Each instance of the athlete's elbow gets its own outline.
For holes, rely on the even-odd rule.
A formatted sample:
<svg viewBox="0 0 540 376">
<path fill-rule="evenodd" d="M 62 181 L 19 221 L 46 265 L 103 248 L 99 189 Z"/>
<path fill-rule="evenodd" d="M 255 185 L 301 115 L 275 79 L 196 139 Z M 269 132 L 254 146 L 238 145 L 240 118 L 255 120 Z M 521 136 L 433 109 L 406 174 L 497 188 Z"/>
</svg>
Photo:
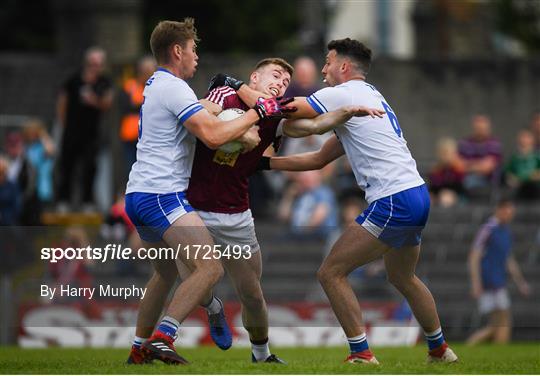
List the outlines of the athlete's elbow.
<svg viewBox="0 0 540 376">
<path fill-rule="evenodd" d="M 214 139 L 210 138 L 212 139 L 207 139 L 204 141 L 203 141 L 207 147 L 213 150 L 217 150 L 219 147 L 223 145 L 223 144 Z"/>
<path fill-rule="evenodd" d="M 320 157 L 316 158 L 315 157 L 313 169 L 321 169 L 326 166 L 329 162 L 324 158 Z"/>
<path fill-rule="evenodd" d="M 322 135 L 328 132 L 330 130 L 327 128 L 317 128 L 314 132 L 314 134 L 321 135 Z"/>
<path fill-rule="evenodd" d="M 313 134 L 304 129 L 288 129 L 284 128 L 283 132 L 285 136 L 292 138 L 299 138 L 306 137 L 311 135 Z"/>
<path fill-rule="evenodd" d="M 213 150 L 215 150 L 224 144 L 223 143 L 216 135 L 211 132 L 202 132 L 202 133 L 198 135 L 199 139 L 209 148 Z"/>
</svg>

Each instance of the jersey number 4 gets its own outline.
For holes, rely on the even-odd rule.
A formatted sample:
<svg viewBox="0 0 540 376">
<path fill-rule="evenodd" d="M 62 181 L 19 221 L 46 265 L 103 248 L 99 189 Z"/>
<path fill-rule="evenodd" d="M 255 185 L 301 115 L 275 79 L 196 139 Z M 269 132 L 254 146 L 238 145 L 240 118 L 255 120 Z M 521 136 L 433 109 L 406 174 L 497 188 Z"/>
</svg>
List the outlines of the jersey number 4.
<svg viewBox="0 0 540 376">
<path fill-rule="evenodd" d="M 398 137 L 401 137 L 402 133 L 397 117 L 389 105 L 383 101 L 381 102 L 391 124 L 391 125 Z"/>
</svg>

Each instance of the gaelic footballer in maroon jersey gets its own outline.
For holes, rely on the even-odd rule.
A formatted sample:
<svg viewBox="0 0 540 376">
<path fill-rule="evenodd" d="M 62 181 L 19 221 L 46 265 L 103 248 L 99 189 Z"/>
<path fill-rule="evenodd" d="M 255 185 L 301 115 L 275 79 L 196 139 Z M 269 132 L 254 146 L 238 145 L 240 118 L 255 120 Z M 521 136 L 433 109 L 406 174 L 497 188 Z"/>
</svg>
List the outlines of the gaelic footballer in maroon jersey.
<svg viewBox="0 0 540 376">
<path fill-rule="evenodd" d="M 187 193 L 188 200 L 194 208 L 205 211 L 223 213 L 239 213 L 249 209 L 248 185 L 248 177 L 255 172 L 258 162 L 266 149 L 273 144 L 277 147 L 281 136 L 278 132 L 278 127 L 281 119 L 267 119 L 260 122 L 259 135 L 261 142 L 251 151 L 242 155 L 241 151 L 229 153 L 219 150 L 212 150 L 198 140 L 192 169 L 192 173 Z M 223 110 L 230 108 L 249 109 L 247 105 L 241 100 L 233 89 L 226 87 L 221 87 L 210 92 L 206 99 L 221 106 Z"/>
<path fill-rule="evenodd" d="M 277 149 L 281 135 L 280 119 L 264 119 L 258 122 L 260 142 L 253 150 L 243 154 L 241 152 L 229 153 L 219 150 L 212 150 L 198 140 L 192 169 L 192 173 L 187 193 L 188 200 L 195 209 L 211 212 L 232 214 L 244 212 L 249 209 L 248 181 L 249 176 L 255 172 L 258 163 L 265 150 L 272 144 Z M 260 62 L 250 78 L 250 86 L 268 95 L 279 96 L 283 94 L 290 82 L 290 73 L 279 65 L 272 63 L 267 63 L 261 67 L 265 70 L 264 74 L 258 73 L 259 65 L 266 60 L 272 61 L 272 59 L 266 59 Z M 213 104 L 217 112 L 230 108 L 249 109 L 247 105 L 240 99 L 235 90 L 228 87 L 219 87 L 209 92 L 205 99 Z"/>
<path fill-rule="evenodd" d="M 211 149 L 201 142 L 197 141 L 190 182 L 187 192 L 188 199 L 205 223 L 216 244 L 222 246 L 226 255 L 227 247 L 241 247 L 243 254 L 241 259 L 221 257 L 222 264 L 233 282 L 242 305 L 242 321 L 249 334 L 253 362 L 276 363 L 286 363 L 270 352 L 268 337 L 268 313 L 260 282 L 262 270 L 262 258 L 249 205 L 248 190 L 248 178 L 256 169 L 260 159 L 267 147 L 278 142 L 280 137 L 279 119 L 259 120 L 258 137 L 261 141 L 255 148 L 243 154 L 241 152 L 231 153 Z M 249 87 L 264 95 L 275 96 L 283 95 L 290 81 L 292 67 L 282 59 L 266 59 L 258 63 L 250 77 Z M 217 114 L 225 109 L 231 108 L 248 109 L 247 105 L 241 101 L 235 90 L 228 87 L 216 87 L 201 102 L 208 111 Z M 213 292 L 203 299 L 209 302 L 212 298 Z"/>
</svg>

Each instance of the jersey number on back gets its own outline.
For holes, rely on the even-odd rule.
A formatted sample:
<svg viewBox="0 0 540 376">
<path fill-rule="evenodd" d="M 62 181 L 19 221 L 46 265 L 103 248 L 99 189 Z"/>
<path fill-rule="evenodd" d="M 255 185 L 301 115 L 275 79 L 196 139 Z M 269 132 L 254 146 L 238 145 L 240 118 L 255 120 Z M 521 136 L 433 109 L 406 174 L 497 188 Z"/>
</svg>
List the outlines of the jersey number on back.
<svg viewBox="0 0 540 376">
<path fill-rule="evenodd" d="M 402 133 L 397 117 L 389 105 L 383 101 L 381 102 L 391 124 L 398 137 L 401 137 Z"/>
<path fill-rule="evenodd" d="M 138 133 L 138 139 L 140 140 L 142 136 L 142 130 L 143 130 L 142 126 L 143 112 L 143 107 L 145 99 L 145 97 L 143 97 L 143 101 L 140 108 L 139 113 Z"/>
</svg>

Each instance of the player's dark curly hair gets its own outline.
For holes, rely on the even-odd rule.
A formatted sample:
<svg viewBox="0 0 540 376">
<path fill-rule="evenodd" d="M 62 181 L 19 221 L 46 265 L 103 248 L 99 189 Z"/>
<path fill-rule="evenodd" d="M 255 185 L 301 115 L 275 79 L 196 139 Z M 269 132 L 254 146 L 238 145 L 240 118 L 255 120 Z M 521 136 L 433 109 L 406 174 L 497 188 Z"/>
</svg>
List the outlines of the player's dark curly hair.
<svg viewBox="0 0 540 376">
<path fill-rule="evenodd" d="M 359 41 L 348 38 L 344 38 L 346 39 L 333 40 L 329 42 L 327 47 L 329 51 L 335 50 L 338 55 L 349 57 L 353 62 L 357 64 L 359 69 L 361 69 L 366 75 L 369 70 L 371 62 L 372 51 L 369 48 Z"/>
</svg>

